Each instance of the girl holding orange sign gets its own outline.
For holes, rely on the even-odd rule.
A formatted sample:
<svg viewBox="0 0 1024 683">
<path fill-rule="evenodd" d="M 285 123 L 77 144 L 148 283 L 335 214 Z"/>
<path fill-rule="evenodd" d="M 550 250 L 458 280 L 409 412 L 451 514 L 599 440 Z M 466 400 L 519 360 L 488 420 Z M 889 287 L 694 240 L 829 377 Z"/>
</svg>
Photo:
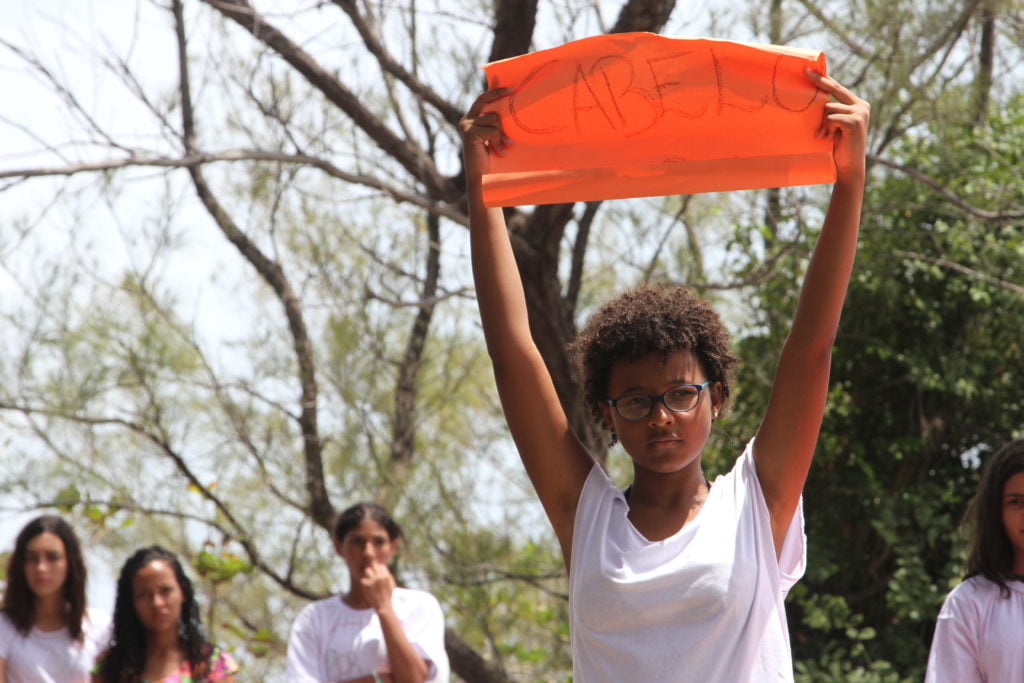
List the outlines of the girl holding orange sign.
<svg viewBox="0 0 1024 683">
<path fill-rule="evenodd" d="M 864 184 L 869 105 L 834 80 L 808 70 L 809 80 L 835 100 L 826 104 L 817 135 L 833 138 L 837 176 L 828 213 L 808 268 L 791 332 L 782 350 L 769 402 L 761 426 L 730 472 L 709 483 L 702 471 L 701 454 L 713 422 L 729 402 L 735 358 L 730 353 L 727 334 L 714 310 L 683 288 L 647 286 L 621 295 L 599 308 L 573 346 L 582 371 L 586 403 L 633 460 L 634 482 L 623 492 L 614 487 L 572 431 L 530 331 L 523 289 L 501 209 L 484 207 L 481 184 L 492 154 L 504 155 L 511 145 L 498 115 L 485 109 L 512 91 L 498 88 L 482 94 L 461 121 L 470 210 L 473 271 L 485 337 L 505 415 L 522 460 L 560 544 L 569 575 L 574 681 L 789 681 L 793 676 L 783 597 L 803 573 L 805 556 L 801 497 L 825 407 L 832 347 L 854 259 Z"/>
</svg>

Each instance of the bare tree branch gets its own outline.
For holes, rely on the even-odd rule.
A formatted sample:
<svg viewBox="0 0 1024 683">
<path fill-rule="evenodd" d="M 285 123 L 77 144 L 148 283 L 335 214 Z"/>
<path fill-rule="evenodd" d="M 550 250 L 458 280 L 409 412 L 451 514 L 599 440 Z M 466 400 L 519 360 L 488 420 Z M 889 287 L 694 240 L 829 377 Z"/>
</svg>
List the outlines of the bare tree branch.
<svg viewBox="0 0 1024 683">
<path fill-rule="evenodd" d="M 389 484 L 401 479 L 412 460 L 415 449 L 417 378 L 423 359 L 429 328 L 435 305 L 432 301 L 435 297 L 440 273 L 440 220 L 433 214 L 427 214 L 428 231 L 424 282 L 420 295 L 421 302 L 408 337 L 404 356 L 399 365 L 394 397 L 394 426 L 390 451 Z M 395 506 L 391 496 L 393 485 L 387 485 L 382 492 L 383 499 L 388 502 L 390 508 Z"/>
<path fill-rule="evenodd" d="M 293 154 L 255 150 L 228 150 L 220 152 L 201 152 L 195 150 L 179 158 L 139 155 L 135 153 L 125 158 L 75 164 L 64 166 L 0 170 L 0 178 L 26 178 L 50 176 L 69 176 L 87 172 L 110 171 L 131 167 L 188 168 L 218 162 L 247 161 L 259 161 L 276 162 L 315 167 L 334 178 L 380 191 L 397 201 L 409 203 L 436 213 L 460 225 L 468 226 L 468 218 L 462 213 L 422 196 L 410 193 L 371 176 L 349 173 L 338 168 L 332 163 L 321 158 L 302 154 Z"/>
<path fill-rule="evenodd" d="M 392 56 L 380 40 L 378 27 L 360 12 L 355 0 L 334 0 L 335 4 L 342 8 L 350 18 L 370 53 L 377 59 L 383 70 L 396 78 L 419 98 L 433 105 L 450 125 L 456 126 L 463 112 L 456 106 L 440 97 L 435 91 L 407 70 Z"/>
<path fill-rule="evenodd" d="M 316 523 L 326 529 L 330 529 L 335 513 L 326 490 L 317 412 L 318 391 L 313 350 L 303 315 L 301 302 L 280 265 L 263 254 L 259 247 L 241 231 L 217 200 L 202 173 L 201 166 L 197 164 L 188 167 L 199 198 L 223 234 L 271 287 L 284 309 L 288 322 L 297 363 L 301 397 L 299 424 L 302 435 L 306 472 L 306 490 L 309 497 L 310 514 Z M 183 138 L 186 153 L 194 152 L 195 131 L 188 72 L 184 22 L 181 0 L 174 0 L 173 5 L 178 46 Z"/>
<path fill-rule="evenodd" d="M 812 0 L 798 0 L 799 3 L 833 36 L 840 40 L 853 54 L 862 59 L 866 60 L 871 58 L 866 49 L 858 42 L 841 29 L 832 21 L 828 17 Z"/>
<path fill-rule="evenodd" d="M 925 255 L 917 252 L 897 250 L 894 255 L 910 259 L 934 264 L 962 274 L 970 278 L 996 285 L 1024 298 L 1024 287 L 1008 281 L 981 272 L 944 258 Z"/>
<path fill-rule="evenodd" d="M 899 171 L 934 190 L 969 215 L 986 220 L 999 221 L 1010 221 L 1024 218 L 1024 211 L 1006 211 L 994 212 L 975 207 L 929 176 L 909 166 L 895 162 L 874 154 L 868 154 L 868 160 Z"/>
<path fill-rule="evenodd" d="M 125 418 L 78 415 L 51 409 L 22 405 L 0 400 L 0 410 L 16 411 L 28 415 L 42 415 L 88 426 L 115 426 L 124 428 L 150 442 L 174 464 L 175 468 L 192 486 L 197 493 L 213 504 L 230 526 L 230 530 L 209 519 L 195 519 L 210 527 L 216 528 L 226 537 L 238 542 L 245 551 L 250 562 L 279 585 L 294 595 L 308 599 L 317 599 L 324 596 L 305 590 L 277 573 L 274 568 L 266 564 L 245 527 L 241 524 L 222 500 L 208 487 L 203 484 L 189 466 L 185 459 L 172 445 L 165 434 L 155 433 L 142 424 Z M 174 511 L 169 512 L 140 507 L 153 514 L 165 513 L 179 518 L 188 513 Z M 134 507 L 132 503 L 118 500 L 117 505 L 123 508 Z"/>
<path fill-rule="evenodd" d="M 207 4 L 248 31 L 259 41 L 271 49 L 306 78 L 308 82 L 341 110 L 385 152 L 401 164 L 415 178 L 425 186 L 431 197 L 448 202 L 455 201 L 459 192 L 451 181 L 439 173 L 432 160 L 411 141 L 400 138 L 367 109 L 356 95 L 352 92 L 336 77 L 325 70 L 308 54 L 276 28 L 271 25 L 245 0 L 202 0 Z"/>
<path fill-rule="evenodd" d="M 569 307 L 575 311 L 582 282 L 583 271 L 585 263 L 585 256 L 589 241 L 590 229 L 601 205 L 601 201 L 587 202 L 583 215 L 577 222 L 577 231 L 573 246 L 571 265 L 566 297 Z"/>
</svg>

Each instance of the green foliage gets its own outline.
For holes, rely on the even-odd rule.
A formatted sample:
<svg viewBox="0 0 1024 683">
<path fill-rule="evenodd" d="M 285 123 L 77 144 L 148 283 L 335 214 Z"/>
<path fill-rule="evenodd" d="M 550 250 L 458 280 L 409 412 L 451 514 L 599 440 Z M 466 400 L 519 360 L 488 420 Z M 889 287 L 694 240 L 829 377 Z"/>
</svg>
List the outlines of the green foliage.
<svg viewBox="0 0 1024 683">
<path fill-rule="evenodd" d="M 895 673 L 917 681 L 922 676 L 935 615 L 948 589 L 962 574 L 963 546 L 958 523 L 978 478 L 971 452 L 982 456 L 1019 432 L 1024 410 L 1017 380 L 1024 363 L 1024 296 L 1005 283 L 1024 283 L 1024 233 L 1018 224 L 989 222 L 968 216 L 899 175 L 872 184 L 866 209 L 861 249 L 834 354 L 833 386 L 817 454 L 805 492 L 811 565 L 803 587 L 789 600 L 794 648 L 803 680 L 900 680 Z M 950 139 L 921 139 L 900 147 L 901 161 L 928 174 L 973 205 L 991 212 L 1024 200 L 1019 178 L 1024 166 L 1021 99 L 983 130 L 959 129 Z M 987 140 L 1015 138 L 1019 142 L 1003 146 L 999 163 L 992 163 Z"/>
<path fill-rule="evenodd" d="M 205 548 L 193 559 L 192 564 L 200 576 L 213 583 L 221 583 L 228 582 L 240 573 L 251 573 L 254 568 L 251 562 L 245 560 L 234 553 L 226 552 L 215 553 Z"/>
<path fill-rule="evenodd" d="M 516 679 L 545 680 L 560 680 L 570 667 L 568 644 L 568 604 L 565 598 L 566 584 L 561 556 L 546 542 L 521 541 L 486 529 L 447 538 L 438 555 L 443 565 L 445 585 L 440 594 L 444 603 L 452 607 L 451 613 L 458 631 L 467 642 L 483 651 L 489 651 L 511 671 Z"/>
</svg>

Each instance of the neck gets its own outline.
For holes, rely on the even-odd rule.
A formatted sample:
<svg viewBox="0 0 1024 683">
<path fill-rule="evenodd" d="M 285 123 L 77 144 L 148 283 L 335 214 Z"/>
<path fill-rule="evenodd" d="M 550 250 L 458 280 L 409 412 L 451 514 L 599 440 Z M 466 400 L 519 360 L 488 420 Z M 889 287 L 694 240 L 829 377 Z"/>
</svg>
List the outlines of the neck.
<svg viewBox="0 0 1024 683">
<path fill-rule="evenodd" d="M 175 630 L 159 631 L 160 632 L 147 631 L 146 636 L 146 649 L 148 654 L 155 654 L 181 650 L 177 630 Z"/>
<path fill-rule="evenodd" d="M 702 505 L 710 488 L 698 460 L 681 471 L 665 474 L 634 467 L 634 480 L 630 488 L 629 502 L 631 508 L 636 505 L 667 510 L 684 511 Z"/>
<path fill-rule="evenodd" d="M 53 630 L 65 626 L 67 621 L 67 608 L 60 594 L 36 597 L 34 604 L 34 625 L 45 630 Z"/>
<path fill-rule="evenodd" d="M 342 598 L 343 602 L 353 609 L 368 609 L 370 605 L 361 586 L 357 582 L 353 581 L 353 585 L 347 593 Z"/>
<path fill-rule="evenodd" d="M 629 510 L 627 516 L 636 529 L 648 540 L 653 542 L 663 540 L 677 533 L 685 524 L 694 519 L 703 505 L 709 490 L 698 461 L 685 469 L 675 473 L 663 474 L 635 468 L 635 478 L 628 495 Z"/>
</svg>

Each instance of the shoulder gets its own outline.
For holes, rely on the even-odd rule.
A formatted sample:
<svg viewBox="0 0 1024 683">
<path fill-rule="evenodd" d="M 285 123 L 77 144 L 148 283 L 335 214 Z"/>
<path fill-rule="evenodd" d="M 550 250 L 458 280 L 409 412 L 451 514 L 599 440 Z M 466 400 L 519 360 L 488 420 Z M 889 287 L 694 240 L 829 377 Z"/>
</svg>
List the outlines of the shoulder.
<svg viewBox="0 0 1024 683">
<path fill-rule="evenodd" d="M 0 660 L 5 659 L 9 656 L 10 650 L 15 641 L 17 632 L 13 624 L 8 617 L 6 613 L 0 612 Z"/>
<path fill-rule="evenodd" d="M 998 595 L 1000 592 L 998 585 L 983 576 L 977 575 L 966 579 L 949 592 L 948 599 L 952 599 L 958 601 L 970 601 L 983 600 L 993 595 Z"/>
<path fill-rule="evenodd" d="M 238 672 L 239 668 L 236 662 L 228 652 L 218 646 L 214 646 L 209 658 L 209 671 L 206 680 L 213 681 L 217 681 Z"/>
<path fill-rule="evenodd" d="M 949 616 L 966 612 L 975 612 L 993 600 L 1000 597 L 1000 589 L 995 583 L 982 576 L 973 576 L 965 580 L 952 589 L 946 596 L 942 610 L 943 614 Z"/>
<path fill-rule="evenodd" d="M 422 590 L 399 587 L 395 587 L 393 594 L 393 599 L 412 608 L 433 609 L 442 610 L 439 601 L 430 593 Z"/>
<path fill-rule="evenodd" d="M 576 517 L 578 527 L 581 520 L 586 524 L 589 515 L 616 498 L 620 498 L 625 501 L 623 492 L 615 486 L 605 471 L 595 461 L 592 465 L 583 484 L 577 504 Z"/>
<path fill-rule="evenodd" d="M 295 619 L 295 624 L 310 623 L 315 623 L 325 618 L 329 617 L 337 612 L 345 609 L 344 604 L 337 595 L 330 597 L 316 600 L 307 604 L 300 610 Z"/>
</svg>

